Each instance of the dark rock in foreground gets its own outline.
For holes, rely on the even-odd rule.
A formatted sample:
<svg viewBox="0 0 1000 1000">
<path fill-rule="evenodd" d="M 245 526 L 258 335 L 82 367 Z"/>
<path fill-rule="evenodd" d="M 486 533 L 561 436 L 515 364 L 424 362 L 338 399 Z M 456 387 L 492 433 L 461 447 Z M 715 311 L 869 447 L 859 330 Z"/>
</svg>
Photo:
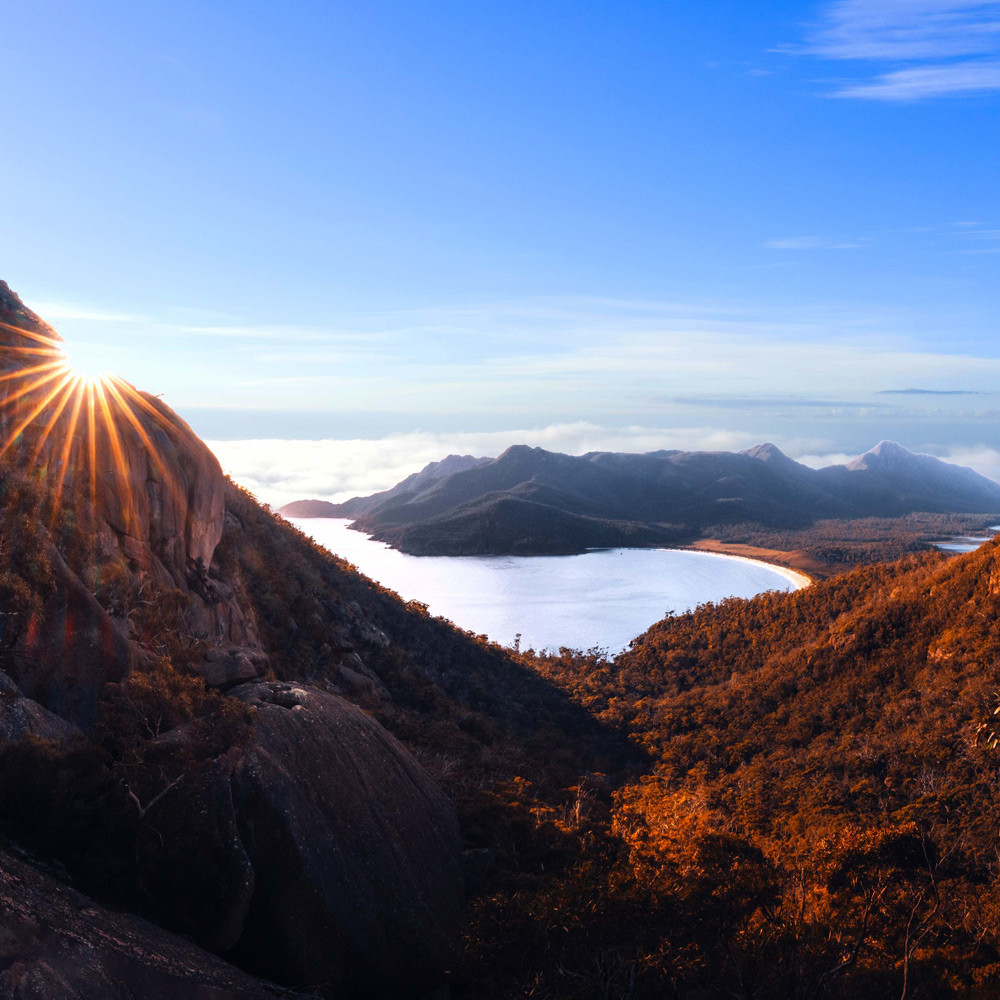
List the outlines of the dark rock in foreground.
<svg viewBox="0 0 1000 1000">
<path fill-rule="evenodd" d="M 258 707 L 255 734 L 233 774 L 233 799 L 240 833 L 256 874 L 256 885 L 238 950 L 248 966 L 297 985 L 325 984 L 330 995 L 418 995 L 436 984 L 456 952 L 464 915 L 464 889 L 459 828 L 452 804 L 396 739 L 359 709 L 340 698 L 304 687 L 279 684 L 253 684 L 234 689 L 233 695 Z"/>
<path fill-rule="evenodd" d="M 159 1000 L 267 1000 L 291 994 L 254 978 L 188 942 L 137 917 L 108 910 L 0 848 L 0 996 L 14 1000 L 133 1000 L 150 997 Z"/>
<path fill-rule="evenodd" d="M 437 985 L 456 952 L 464 914 L 464 881 L 458 825 L 453 806 L 400 743 L 357 707 L 336 696 L 303 685 L 248 683 L 230 693 L 257 710 L 251 739 L 240 753 L 217 759 L 209 769 L 182 781 L 149 812 L 147 836 L 141 841 L 144 881 L 171 926 L 193 934 L 206 947 L 233 954 L 241 964 L 274 979 L 301 987 L 322 985 L 325 996 L 416 996 Z M 186 733 L 173 730 L 161 743 L 183 743 Z"/>
<path fill-rule="evenodd" d="M 32 739 L 50 741 L 60 743 L 82 735 L 74 726 L 25 696 L 6 673 L 0 672 L 0 746 L 5 748 Z"/>
</svg>

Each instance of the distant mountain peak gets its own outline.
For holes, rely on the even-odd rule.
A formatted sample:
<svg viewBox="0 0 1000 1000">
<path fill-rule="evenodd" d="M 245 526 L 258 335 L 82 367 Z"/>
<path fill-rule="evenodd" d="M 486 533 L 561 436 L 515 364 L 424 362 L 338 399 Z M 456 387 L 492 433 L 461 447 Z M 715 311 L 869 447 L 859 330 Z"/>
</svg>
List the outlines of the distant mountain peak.
<svg viewBox="0 0 1000 1000">
<path fill-rule="evenodd" d="M 847 468 L 853 470 L 870 470 L 878 468 L 896 468 L 917 463 L 922 463 L 929 459 L 935 462 L 932 457 L 912 452 L 897 442 L 885 438 L 868 451 L 847 463 Z"/>
<path fill-rule="evenodd" d="M 453 472 L 460 471 L 480 465 L 493 460 L 489 458 L 477 457 L 469 454 L 463 455 L 453 453 L 440 460 L 428 463 L 423 469 L 413 475 L 413 479 L 419 478 L 423 479 L 440 478 Z"/>
<path fill-rule="evenodd" d="M 914 512 L 967 513 L 1000 512 L 1000 486 L 974 472 L 926 455 L 913 454 L 895 442 L 884 441 L 846 467 L 837 464 L 818 471 L 796 462 L 769 441 L 740 453 L 659 451 L 645 454 L 600 452 L 571 456 L 523 444 L 510 446 L 495 460 L 455 456 L 433 464 L 389 490 L 339 505 L 336 516 L 356 518 L 354 526 L 411 554 L 535 554 L 583 550 L 596 544 L 659 544 L 666 528 L 677 537 L 693 537 L 722 525 L 757 524 L 773 529 L 801 528 L 818 520 L 901 516 Z M 448 463 L 473 466 L 444 476 Z"/>
<path fill-rule="evenodd" d="M 436 467 L 458 463 L 463 463 L 483 460 L 469 454 L 462 455 L 457 453 L 450 453 L 442 459 L 428 464 L 425 468 Z"/>
<path fill-rule="evenodd" d="M 846 468 L 853 472 L 870 472 L 886 477 L 898 477 L 911 480 L 920 479 L 927 485 L 934 483 L 947 491 L 959 487 L 976 491 L 985 491 L 984 495 L 995 496 L 998 489 L 998 483 L 969 467 L 955 464 L 928 454 L 912 452 L 897 442 L 889 440 L 882 440 L 870 450 L 847 463 Z"/>
<path fill-rule="evenodd" d="M 897 442 L 889 439 L 883 439 L 870 450 L 870 453 L 882 457 L 911 456 L 915 454 Z"/>
<path fill-rule="evenodd" d="M 792 461 L 789 457 L 782 452 L 777 446 L 770 442 L 766 442 L 745 450 L 742 453 L 752 458 L 767 462 Z"/>
</svg>

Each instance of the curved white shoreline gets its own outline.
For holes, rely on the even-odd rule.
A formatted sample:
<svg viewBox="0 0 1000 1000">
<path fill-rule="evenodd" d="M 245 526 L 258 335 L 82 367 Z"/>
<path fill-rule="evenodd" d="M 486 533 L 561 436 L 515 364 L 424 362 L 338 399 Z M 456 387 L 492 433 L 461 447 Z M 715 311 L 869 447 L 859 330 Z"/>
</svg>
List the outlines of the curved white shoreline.
<svg viewBox="0 0 1000 1000">
<path fill-rule="evenodd" d="M 681 551 L 696 552 L 703 555 L 714 556 L 760 566 L 768 568 L 792 583 L 796 591 L 810 586 L 814 581 L 807 575 L 787 567 L 760 559 L 755 559 L 750 557 L 691 547 L 675 549 L 672 551 Z"/>
</svg>

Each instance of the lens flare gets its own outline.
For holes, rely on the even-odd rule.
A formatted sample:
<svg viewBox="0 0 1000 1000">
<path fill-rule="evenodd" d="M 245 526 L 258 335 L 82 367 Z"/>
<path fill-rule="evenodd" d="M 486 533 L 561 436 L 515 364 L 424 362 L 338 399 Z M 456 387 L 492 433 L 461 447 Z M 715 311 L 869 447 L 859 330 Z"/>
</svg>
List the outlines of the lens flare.
<svg viewBox="0 0 1000 1000">
<path fill-rule="evenodd" d="M 172 429 L 167 415 L 121 378 L 84 365 L 69 353 L 57 333 L 0 323 L 0 457 L 16 455 L 26 473 L 38 472 L 50 486 L 53 522 L 58 515 L 66 489 L 71 487 L 75 502 L 84 501 L 93 514 L 101 504 L 113 506 L 120 516 L 126 534 L 135 533 L 137 516 L 131 484 L 130 452 L 148 457 L 168 494 L 179 488 L 160 456 L 154 442 L 157 430 Z"/>
<path fill-rule="evenodd" d="M 107 361 L 98 348 L 84 343 L 71 346 L 61 345 L 64 363 L 84 385 L 95 386 L 110 378 Z"/>
</svg>

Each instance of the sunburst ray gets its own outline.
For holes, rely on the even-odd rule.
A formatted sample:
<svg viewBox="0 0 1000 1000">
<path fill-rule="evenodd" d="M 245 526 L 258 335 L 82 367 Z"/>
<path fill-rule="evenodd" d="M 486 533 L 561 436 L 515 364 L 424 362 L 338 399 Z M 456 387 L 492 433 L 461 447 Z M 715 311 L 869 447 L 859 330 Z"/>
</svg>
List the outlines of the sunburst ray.
<svg viewBox="0 0 1000 1000">
<path fill-rule="evenodd" d="M 33 467 L 38 461 L 48 439 L 73 395 L 75 388 L 74 380 L 70 379 L 65 385 L 60 398 L 45 423 L 42 427 L 29 460 L 29 467 Z"/>
<path fill-rule="evenodd" d="M 134 400 L 162 427 L 167 427 L 168 423 L 162 414 L 137 392 L 129 383 L 117 376 L 112 376 L 105 381 L 104 386 L 114 398 L 120 411 L 137 435 L 160 475 L 165 489 L 169 491 L 176 504 L 180 501 L 180 485 L 163 460 L 159 450 L 146 428 L 133 410 L 130 400 Z"/>
<path fill-rule="evenodd" d="M 119 493 L 126 532 L 131 534 L 137 521 L 137 514 L 135 500 L 131 488 L 129 466 L 113 410 L 108 401 L 107 388 L 108 384 L 107 380 L 99 380 L 95 383 L 93 396 L 96 400 L 98 411 L 103 421 L 111 451 L 112 468 L 121 487 Z"/>
<path fill-rule="evenodd" d="M 75 399 L 68 423 L 64 431 L 64 439 L 60 455 L 58 477 L 54 493 L 52 516 L 53 523 L 60 510 L 64 487 L 69 468 L 69 461 L 81 409 L 84 401 L 84 385 L 78 381 L 73 388 Z"/>
<path fill-rule="evenodd" d="M 73 374 L 69 372 L 63 374 L 62 381 L 39 401 L 20 422 L 8 436 L 6 441 L 0 447 L 0 458 L 4 455 L 17 440 L 27 427 L 31 425 L 43 410 L 50 405 L 55 398 L 73 381 Z"/>
<path fill-rule="evenodd" d="M 74 369 L 57 334 L 0 323 L 0 458 L 16 452 L 24 456 L 23 471 L 44 477 L 50 487 L 51 517 L 54 526 L 70 483 L 77 503 L 86 500 L 85 508 L 93 517 L 108 489 L 120 506 L 121 528 L 134 535 L 139 519 L 137 499 L 131 491 L 130 440 L 140 444 L 162 483 L 165 495 L 178 502 L 181 488 L 154 440 L 154 428 L 172 429 L 170 420 L 130 385 L 118 376 L 87 377 Z"/>
</svg>

